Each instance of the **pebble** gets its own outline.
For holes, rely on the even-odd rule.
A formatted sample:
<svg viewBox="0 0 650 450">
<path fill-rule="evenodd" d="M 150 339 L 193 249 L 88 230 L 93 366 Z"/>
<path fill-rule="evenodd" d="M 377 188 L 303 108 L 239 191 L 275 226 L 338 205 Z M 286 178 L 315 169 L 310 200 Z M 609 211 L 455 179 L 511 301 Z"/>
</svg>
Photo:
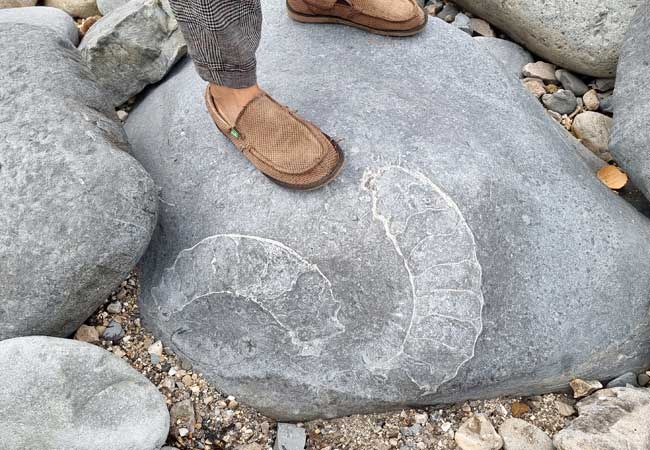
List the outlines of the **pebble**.
<svg viewBox="0 0 650 450">
<path fill-rule="evenodd" d="M 583 96 L 590 88 L 579 78 L 575 75 L 568 71 L 563 69 L 558 69 L 555 73 L 557 80 L 561 83 L 564 88 L 573 92 L 577 96 Z"/>
<path fill-rule="evenodd" d="M 556 66 L 552 64 L 543 61 L 539 61 L 534 63 L 529 63 L 525 65 L 522 71 L 523 76 L 526 77 L 538 78 L 544 81 L 549 82 L 556 82 L 557 80 L 555 74 Z"/>
<path fill-rule="evenodd" d="M 86 325 L 81 325 L 74 335 L 74 339 L 85 342 L 92 343 L 98 342 L 100 340 L 100 336 L 95 327 Z"/>
<path fill-rule="evenodd" d="M 595 89 L 591 89 L 584 94 L 583 99 L 584 106 L 587 110 L 594 111 L 599 110 L 600 102 L 597 93 Z"/>
<path fill-rule="evenodd" d="M 499 450 L 503 445 L 503 441 L 488 418 L 483 415 L 476 415 L 464 422 L 455 434 L 454 439 L 458 446 L 463 450 Z"/>
<path fill-rule="evenodd" d="M 637 379 L 638 385 L 644 387 L 650 383 L 650 372 L 646 372 L 638 375 Z"/>
<path fill-rule="evenodd" d="M 600 110 L 607 113 L 612 114 L 614 113 L 614 96 L 610 92 L 605 94 L 598 94 L 600 105 Z"/>
<path fill-rule="evenodd" d="M 572 416 L 576 414 L 576 409 L 571 405 L 565 402 L 557 400 L 555 403 L 555 405 L 560 415 L 564 417 L 568 417 Z"/>
<path fill-rule="evenodd" d="M 423 414 L 416 414 L 414 417 L 415 422 L 418 424 L 423 424 L 427 423 L 428 419 L 428 415 L 425 413 L 421 413 Z"/>
<path fill-rule="evenodd" d="M 163 346 L 161 341 L 159 340 L 152 344 L 148 347 L 147 352 L 151 355 L 155 355 L 159 357 L 162 357 L 163 350 Z"/>
<path fill-rule="evenodd" d="M 102 338 L 107 341 L 116 342 L 120 341 L 124 337 L 125 333 L 120 323 L 114 320 L 111 320 L 102 335 Z"/>
<path fill-rule="evenodd" d="M 570 385 L 574 393 L 574 398 L 579 398 L 584 397 L 604 387 L 599 381 L 595 380 L 584 380 L 577 378 L 570 382 Z"/>
<path fill-rule="evenodd" d="M 560 114 L 571 114 L 577 107 L 577 101 L 575 95 L 570 90 L 561 89 L 553 94 L 546 94 L 542 96 L 542 102 L 547 108 Z"/>
<path fill-rule="evenodd" d="M 543 81 L 537 78 L 525 78 L 523 81 L 524 86 L 534 95 L 539 98 L 546 94 L 546 90 L 545 85 Z"/>
<path fill-rule="evenodd" d="M 452 23 L 454 26 L 463 31 L 471 36 L 473 32 L 471 20 L 468 16 L 462 13 L 457 14 Z"/>
<path fill-rule="evenodd" d="M 591 111 L 579 113 L 574 119 L 572 126 L 572 130 L 576 137 L 581 140 L 584 145 L 603 160 L 608 161 L 612 159 L 611 155 L 608 151 L 608 146 L 611 128 L 613 122 L 612 118 L 600 113 Z M 582 380 L 573 380 L 577 387 Z"/>
<path fill-rule="evenodd" d="M 437 15 L 437 17 L 451 24 L 455 19 L 455 18 L 460 12 L 454 3 L 448 2 L 444 6 L 441 11 Z"/>
<path fill-rule="evenodd" d="M 122 304 L 118 301 L 117 301 L 110 303 L 106 308 L 107 312 L 111 313 L 112 314 L 117 314 L 121 313 L 122 309 Z"/>
<path fill-rule="evenodd" d="M 499 428 L 499 433 L 503 440 L 503 446 L 504 450 L 553 450 L 554 446 L 550 437 L 540 429 L 529 423 L 523 420 L 515 418 L 511 418 L 506 420 Z"/>
<path fill-rule="evenodd" d="M 180 436 L 183 429 L 187 430 L 187 434 L 194 431 L 196 422 L 194 408 L 191 399 L 185 399 L 174 404 L 170 410 L 170 425 L 172 434 L 178 435 Z"/>
<path fill-rule="evenodd" d="M 597 79 L 593 84 L 594 88 L 599 92 L 604 92 L 613 90 L 615 86 L 615 79 Z"/>
<path fill-rule="evenodd" d="M 606 386 L 607 388 L 620 387 L 626 387 L 628 384 L 638 388 L 637 375 L 632 372 L 628 372 L 610 381 Z"/>
<path fill-rule="evenodd" d="M 305 448 L 306 438 L 306 434 L 304 429 L 293 424 L 282 423 L 278 423 L 277 428 L 277 434 L 274 447 L 274 450 L 302 450 Z"/>
<path fill-rule="evenodd" d="M 127 112 L 123 110 L 118 110 L 117 113 L 118 119 L 123 122 L 126 121 L 126 120 L 128 116 L 128 112 Z"/>
<path fill-rule="evenodd" d="M 425 11 L 430 15 L 434 16 L 438 14 L 443 8 L 444 4 L 442 0 L 431 0 L 425 7 Z"/>
<path fill-rule="evenodd" d="M 471 27 L 475 33 L 481 36 L 488 37 L 495 37 L 495 33 L 490 24 L 486 21 L 482 19 L 478 18 L 471 18 Z"/>
</svg>

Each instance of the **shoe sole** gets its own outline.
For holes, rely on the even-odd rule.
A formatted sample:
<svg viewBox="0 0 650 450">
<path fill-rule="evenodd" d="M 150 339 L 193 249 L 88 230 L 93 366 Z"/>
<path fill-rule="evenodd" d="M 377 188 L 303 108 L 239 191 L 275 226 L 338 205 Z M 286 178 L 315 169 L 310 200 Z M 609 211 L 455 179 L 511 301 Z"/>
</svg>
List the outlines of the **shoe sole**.
<svg viewBox="0 0 650 450">
<path fill-rule="evenodd" d="M 399 37 L 407 37 L 415 35 L 421 32 L 426 26 L 429 19 L 425 13 L 425 20 L 423 24 L 415 28 L 408 30 L 386 30 L 369 27 L 364 25 L 334 16 L 320 15 L 321 16 L 311 15 L 304 15 L 293 10 L 287 2 L 286 7 L 290 18 L 298 22 L 305 23 L 319 23 L 338 24 L 345 25 L 360 29 L 374 34 L 386 36 Z"/>
</svg>

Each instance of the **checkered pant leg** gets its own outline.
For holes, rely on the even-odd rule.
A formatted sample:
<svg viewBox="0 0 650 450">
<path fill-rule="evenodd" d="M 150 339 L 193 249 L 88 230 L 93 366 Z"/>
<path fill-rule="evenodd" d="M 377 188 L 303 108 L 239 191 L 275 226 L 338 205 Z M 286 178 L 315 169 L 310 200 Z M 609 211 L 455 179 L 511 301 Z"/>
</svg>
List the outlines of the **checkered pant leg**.
<svg viewBox="0 0 650 450">
<path fill-rule="evenodd" d="M 262 12 L 259 0 L 170 0 L 171 6 L 188 45 L 189 52 L 200 76 L 209 82 L 233 88 L 249 87 L 256 83 L 256 62 L 255 55 L 261 35 Z"/>
</svg>

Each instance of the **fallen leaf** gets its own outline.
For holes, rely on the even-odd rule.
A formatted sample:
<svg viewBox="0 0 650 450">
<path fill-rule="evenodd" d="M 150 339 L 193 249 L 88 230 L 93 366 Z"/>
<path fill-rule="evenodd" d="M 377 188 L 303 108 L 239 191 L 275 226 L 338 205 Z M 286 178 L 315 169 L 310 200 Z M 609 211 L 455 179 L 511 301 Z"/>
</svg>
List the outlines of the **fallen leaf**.
<svg viewBox="0 0 650 450">
<path fill-rule="evenodd" d="M 613 165 L 608 165 L 603 167 L 597 172 L 597 176 L 600 181 L 604 184 L 611 189 L 620 189 L 626 185 L 628 181 L 628 177 L 626 173 L 625 173 L 617 167 Z"/>
</svg>

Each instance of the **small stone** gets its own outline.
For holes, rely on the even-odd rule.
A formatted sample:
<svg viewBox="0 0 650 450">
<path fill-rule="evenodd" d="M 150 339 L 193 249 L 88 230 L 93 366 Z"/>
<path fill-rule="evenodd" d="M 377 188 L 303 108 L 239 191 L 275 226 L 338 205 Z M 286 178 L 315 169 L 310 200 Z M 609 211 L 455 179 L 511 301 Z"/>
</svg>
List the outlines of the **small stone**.
<svg viewBox="0 0 650 450">
<path fill-rule="evenodd" d="M 118 301 L 116 301 L 111 303 L 106 307 L 106 311 L 112 314 L 118 314 L 122 312 L 122 304 Z"/>
<path fill-rule="evenodd" d="M 503 440 L 497 433 L 489 419 L 483 415 L 476 415 L 463 423 L 455 434 L 454 440 L 462 450 L 499 450 L 503 445 Z"/>
<path fill-rule="evenodd" d="M 180 437 L 184 437 L 188 435 L 189 434 L 189 430 L 186 428 L 181 428 L 178 430 L 178 434 Z"/>
<path fill-rule="evenodd" d="M 192 377 L 188 375 L 184 375 L 181 380 L 183 384 L 187 387 L 191 386 L 193 383 Z"/>
<path fill-rule="evenodd" d="M 597 79 L 593 84 L 594 88 L 599 92 L 605 92 L 613 90 L 615 86 L 615 79 Z"/>
<path fill-rule="evenodd" d="M 444 7 L 444 3 L 440 0 L 431 0 L 425 7 L 425 11 L 426 11 L 428 15 L 434 16 L 438 14 L 443 8 Z"/>
<path fill-rule="evenodd" d="M 546 94 L 546 90 L 545 85 L 543 81 L 537 78 L 525 78 L 523 81 L 524 86 L 534 95 L 539 98 Z"/>
<path fill-rule="evenodd" d="M 110 320 L 108 327 L 104 331 L 102 335 L 102 339 L 113 342 L 118 342 L 124 337 L 125 333 L 120 323 L 114 320 Z"/>
<path fill-rule="evenodd" d="M 637 380 L 639 386 L 644 387 L 650 383 L 650 372 L 646 372 L 638 375 Z"/>
<path fill-rule="evenodd" d="M 558 69 L 560 70 L 556 70 L 555 75 L 557 79 L 562 85 L 566 89 L 571 91 L 577 96 L 583 96 L 590 88 L 579 78 L 575 75 L 568 71 L 563 69 Z"/>
<path fill-rule="evenodd" d="M 250 444 L 239 445 L 235 447 L 235 450 L 264 450 L 264 446 L 263 448 L 260 444 L 254 443 L 248 443 Z"/>
<path fill-rule="evenodd" d="M 586 109 L 591 111 L 595 111 L 599 109 L 600 103 L 596 90 L 593 89 L 586 92 L 583 97 L 583 102 Z"/>
<path fill-rule="evenodd" d="M 475 33 L 481 36 L 488 37 L 495 37 L 495 33 L 490 24 L 486 21 L 482 19 L 478 18 L 471 18 L 471 27 Z"/>
<path fill-rule="evenodd" d="M 547 108 L 560 114 L 570 114 L 576 110 L 577 106 L 577 101 L 575 95 L 570 91 L 562 89 L 553 94 L 546 94 L 542 96 L 542 102 Z"/>
<path fill-rule="evenodd" d="M 415 423 L 419 424 L 423 424 L 427 423 L 428 419 L 428 415 L 425 413 L 421 413 L 423 414 L 416 414 L 414 417 Z"/>
<path fill-rule="evenodd" d="M 162 342 L 159 340 L 152 344 L 148 347 L 147 352 L 151 355 L 155 355 L 159 357 L 161 357 L 163 352 L 163 347 Z"/>
<path fill-rule="evenodd" d="M 118 119 L 122 121 L 123 123 L 128 117 L 128 112 L 127 112 L 123 110 L 118 110 L 116 113 L 118 117 Z"/>
<path fill-rule="evenodd" d="M 552 94 L 558 92 L 559 88 L 556 84 L 551 83 L 545 86 L 547 93 Z"/>
<path fill-rule="evenodd" d="M 602 389 L 603 385 L 599 381 L 595 380 L 591 380 L 587 381 L 580 379 L 576 378 L 569 383 L 574 393 L 574 398 L 580 398 L 589 395 L 597 390 Z"/>
<path fill-rule="evenodd" d="M 170 410 L 170 424 L 173 434 L 180 435 L 181 429 L 187 429 L 188 433 L 194 431 L 196 422 L 194 408 L 191 399 L 185 399 L 173 405 Z"/>
<path fill-rule="evenodd" d="M 635 373 L 631 372 L 628 372 L 610 381 L 606 386 L 607 388 L 620 387 L 626 387 L 628 384 L 634 387 L 638 387 L 637 377 Z"/>
<path fill-rule="evenodd" d="M 612 114 L 614 113 L 614 96 L 610 92 L 605 94 L 598 94 L 599 101 L 600 105 L 600 110 L 607 113 Z"/>
<path fill-rule="evenodd" d="M 274 446 L 274 450 L 302 450 L 305 448 L 306 438 L 305 429 L 292 424 L 282 423 L 278 423 L 277 428 L 277 433 Z"/>
<path fill-rule="evenodd" d="M 100 338 L 98 333 L 95 327 L 90 326 L 86 325 L 81 325 L 74 335 L 74 339 L 85 342 L 91 343 L 98 342 Z"/>
<path fill-rule="evenodd" d="M 440 426 L 441 430 L 445 433 L 449 431 L 451 429 L 452 425 L 451 423 L 447 422 L 443 422 Z"/>
<path fill-rule="evenodd" d="M 572 130 L 576 137 L 582 141 L 582 143 L 594 153 L 607 161 L 608 149 L 611 128 L 613 123 L 612 118 L 597 112 L 587 111 L 579 114 L 574 118 Z M 608 156 L 611 160 L 611 155 Z"/>
<path fill-rule="evenodd" d="M 452 25 L 463 31 L 471 36 L 473 33 L 471 22 L 471 19 L 466 15 L 462 13 L 457 14 L 452 23 Z"/>
<path fill-rule="evenodd" d="M 556 66 L 552 64 L 542 61 L 538 61 L 538 62 L 526 64 L 522 70 L 522 74 L 526 77 L 538 78 L 544 81 L 549 82 L 556 82 L 557 80 L 555 73 Z"/>
<path fill-rule="evenodd" d="M 511 404 L 511 412 L 512 416 L 516 418 L 530 412 L 530 407 L 525 403 L 516 401 Z"/>
<path fill-rule="evenodd" d="M 437 15 L 437 17 L 451 24 L 455 19 L 455 18 L 460 12 L 454 3 L 449 2 L 444 5 L 441 11 Z"/>
<path fill-rule="evenodd" d="M 535 426 L 521 419 L 512 418 L 507 420 L 499 427 L 499 433 L 503 440 L 503 446 L 504 450 L 554 450 L 552 439 L 543 431 Z"/>
</svg>

